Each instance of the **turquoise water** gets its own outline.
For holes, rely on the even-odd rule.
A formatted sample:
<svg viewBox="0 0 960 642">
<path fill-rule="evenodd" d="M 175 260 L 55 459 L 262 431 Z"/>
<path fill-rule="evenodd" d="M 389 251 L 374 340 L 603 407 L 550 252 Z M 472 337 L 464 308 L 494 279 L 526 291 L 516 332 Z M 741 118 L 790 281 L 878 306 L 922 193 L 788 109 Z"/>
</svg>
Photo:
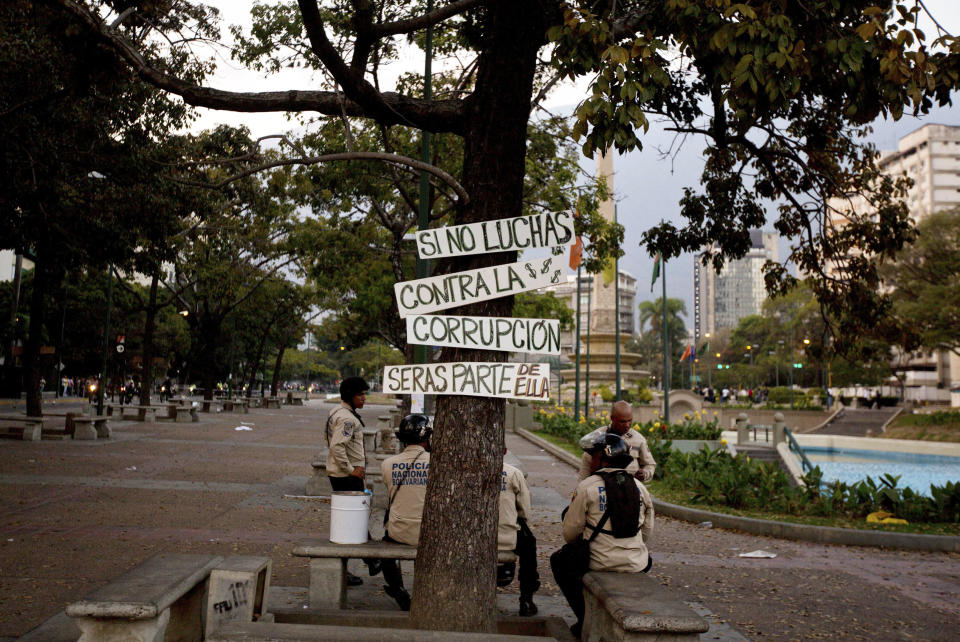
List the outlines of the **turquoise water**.
<svg viewBox="0 0 960 642">
<path fill-rule="evenodd" d="M 857 483 L 869 476 L 876 480 L 882 475 L 887 473 L 900 476 L 899 487 L 909 487 L 917 492 L 929 496 L 930 485 L 943 486 L 947 481 L 956 482 L 960 481 L 960 457 L 891 452 L 804 447 L 804 451 L 812 463 L 823 471 L 823 481 L 841 481 L 847 483 Z"/>
</svg>

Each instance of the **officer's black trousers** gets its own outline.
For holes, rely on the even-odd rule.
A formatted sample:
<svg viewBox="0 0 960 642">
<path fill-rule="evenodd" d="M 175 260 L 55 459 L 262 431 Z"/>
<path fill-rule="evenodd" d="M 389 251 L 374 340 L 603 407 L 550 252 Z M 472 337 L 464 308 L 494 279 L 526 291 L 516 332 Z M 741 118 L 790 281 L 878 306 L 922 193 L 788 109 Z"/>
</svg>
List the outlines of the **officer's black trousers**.
<svg viewBox="0 0 960 642">
<path fill-rule="evenodd" d="M 518 578 L 521 597 L 530 598 L 540 587 L 539 574 L 537 568 L 537 542 L 535 537 L 527 526 L 525 521 L 521 521 L 517 537 L 517 543 L 515 551 L 518 557 Z"/>
<path fill-rule="evenodd" d="M 403 579 L 398 559 L 382 559 L 382 571 L 384 579 L 387 585 L 396 588 L 404 588 Z M 382 541 L 398 543 L 386 534 L 385 534 Z"/>
</svg>

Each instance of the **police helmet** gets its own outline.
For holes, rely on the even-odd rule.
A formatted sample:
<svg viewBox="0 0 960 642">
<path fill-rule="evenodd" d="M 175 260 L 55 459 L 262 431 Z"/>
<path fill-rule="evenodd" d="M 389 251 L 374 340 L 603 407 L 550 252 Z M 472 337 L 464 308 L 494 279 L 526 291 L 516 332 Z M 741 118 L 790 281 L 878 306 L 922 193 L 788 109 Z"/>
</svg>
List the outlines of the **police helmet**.
<svg viewBox="0 0 960 642">
<path fill-rule="evenodd" d="M 432 429 L 429 424 L 429 420 L 427 416 L 415 413 L 406 416 L 401 420 L 399 428 L 395 434 L 400 441 L 405 444 L 415 444 L 427 441 L 432 434 Z"/>
<path fill-rule="evenodd" d="M 340 386 L 340 396 L 343 401 L 350 403 L 354 396 L 368 390 L 369 386 L 363 378 L 358 376 L 355 376 L 342 379 Z"/>
<path fill-rule="evenodd" d="M 613 461 L 623 457 L 630 457 L 630 446 L 621 436 L 616 434 L 607 432 L 597 437 L 589 451 L 592 454 L 599 454 L 604 460 Z"/>
</svg>

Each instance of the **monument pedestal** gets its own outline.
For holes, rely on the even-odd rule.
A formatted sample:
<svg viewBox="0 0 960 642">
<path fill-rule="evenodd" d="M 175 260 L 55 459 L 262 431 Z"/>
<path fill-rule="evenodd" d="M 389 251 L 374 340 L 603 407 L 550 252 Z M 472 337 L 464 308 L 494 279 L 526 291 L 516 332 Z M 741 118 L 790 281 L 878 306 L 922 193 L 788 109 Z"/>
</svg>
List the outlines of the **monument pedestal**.
<svg viewBox="0 0 960 642">
<path fill-rule="evenodd" d="M 615 392 L 616 388 L 616 332 L 590 332 L 590 351 L 589 362 L 591 387 L 597 385 L 605 385 Z M 626 342 L 626 335 L 621 334 L 620 375 L 622 388 L 627 389 L 646 382 L 650 372 L 640 368 L 642 355 L 625 351 L 623 344 Z M 587 334 L 582 334 L 581 339 L 581 384 L 585 385 L 587 363 L 586 346 Z M 560 371 L 565 384 L 575 381 L 576 371 L 574 367 Z M 575 361 L 576 355 L 571 355 L 570 359 Z"/>
</svg>

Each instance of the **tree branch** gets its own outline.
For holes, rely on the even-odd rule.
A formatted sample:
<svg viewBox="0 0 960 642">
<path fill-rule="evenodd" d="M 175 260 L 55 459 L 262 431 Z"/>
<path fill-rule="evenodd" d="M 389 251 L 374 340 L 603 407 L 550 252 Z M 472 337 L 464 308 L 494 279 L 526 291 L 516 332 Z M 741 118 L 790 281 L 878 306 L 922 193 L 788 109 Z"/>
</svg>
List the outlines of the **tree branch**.
<svg viewBox="0 0 960 642">
<path fill-rule="evenodd" d="M 144 81 L 158 88 L 180 96 L 187 103 L 194 106 L 237 112 L 312 111 L 327 115 L 335 116 L 341 113 L 340 99 L 335 91 L 311 91 L 235 92 L 194 85 L 157 68 L 144 58 L 137 48 L 75 0 L 58 0 L 63 7 L 97 35 L 103 43 L 116 53 Z M 463 100 L 445 100 L 427 101 L 392 92 L 378 94 L 378 101 L 387 108 L 374 113 L 351 99 L 344 105 L 349 116 L 375 118 L 387 125 L 402 124 L 433 132 L 448 132 L 462 135 L 466 131 Z"/>
<path fill-rule="evenodd" d="M 468 193 L 450 174 L 430 164 L 401 155 L 378 152 L 344 152 L 302 158 L 282 159 L 266 163 L 250 168 L 216 183 L 202 184 L 190 181 L 179 181 L 185 184 L 219 189 L 225 185 L 263 170 L 281 166 L 300 165 L 310 165 L 325 162 L 347 160 L 377 160 L 420 171 L 428 172 L 451 188 L 458 196 L 462 204 L 467 204 L 470 200 Z"/>
<path fill-rule="evenodd" d="M 384 23 L 373 26 L 371 33 L 376 37 L 380 38 L 393 35 L 415 32 L 437 24 L 450 17 L 463 13 L 476 6 L 481 4 L 481 0 L 461 0 L 418 17 L 389 23 Z"/>
</svg>

